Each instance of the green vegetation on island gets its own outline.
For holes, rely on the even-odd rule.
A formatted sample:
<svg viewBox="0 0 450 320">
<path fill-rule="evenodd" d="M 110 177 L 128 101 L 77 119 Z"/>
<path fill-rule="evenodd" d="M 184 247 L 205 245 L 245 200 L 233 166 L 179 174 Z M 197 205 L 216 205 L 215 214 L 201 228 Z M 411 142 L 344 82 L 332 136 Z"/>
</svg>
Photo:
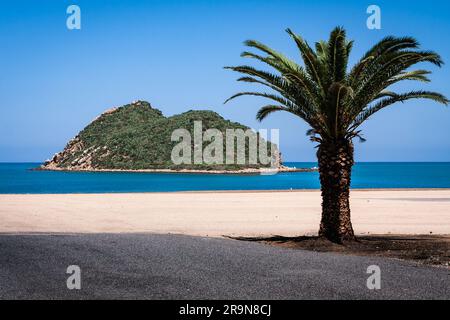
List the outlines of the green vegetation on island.
<svg viewBox="0 0 450 320">
<path fill-rule="evenodd" d="M 188 163 L 176 164 L 171 160 L 172 149 L 180 142 L 171 140 L 173 132 L 177 129 L 186 129 L 194 137 L 194 125 L 194 121 L 201 121 L 203 134 L 209 128 L 218 129 L 224 136 L 224 142 L 227 129 L 241 129 L 245 131 L 250 128 L 238 123 L 226 120 L 214 111 L 188 111 L 181 114 L 165 117 L 160 110 L 154 108 L 146 101 L 137 101 L 117 108 L 107 110 L 88 125 L 74 138 L 67 145 L 63 151 L 56 154 L 42 165 L 41 169 L 66 170 L 115 170 L 178 169 L 197 170 L 226 170 L 232 171 L 253 168 L 255 169 L 270 166 L 259 161 L 255 164 L 249 163 L 248 159 L 249 145 L 245 144 L 246 164 L 226 164 L 224 159 L 223 163 Z M 263 140 L 269 153 L 270 155 L 270 145 Z M 207 146 L 209 142 L 202 142 L 203 148 Z M 194 149 L 194 139 L 192 137 L 192 149 Z M 223 150 L 225 159 L 225 146 Z"/>
</svg>

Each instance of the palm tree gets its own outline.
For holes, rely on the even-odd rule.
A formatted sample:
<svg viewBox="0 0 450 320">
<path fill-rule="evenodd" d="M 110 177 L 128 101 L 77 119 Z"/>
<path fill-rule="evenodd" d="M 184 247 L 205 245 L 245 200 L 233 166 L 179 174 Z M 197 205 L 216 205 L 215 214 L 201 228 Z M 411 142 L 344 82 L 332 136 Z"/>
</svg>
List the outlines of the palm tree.
<svg viewBox="0 0 450 320">
<path fill-rule="evenodd" d="M 412 37 L 386 37 L 372 47 L 349 71 L 348 60 L 354 42 L 347 40 L 345 30 L 337 26 L 331 33 L 328 41 L 315 42 L 315 49 L 311 48 L 303 38 L 289 29 L 286 30 L 297 46 L 304 65 L 302 66 L 280 53 L 259 42 L 251 40 L 244 42 L 249 47 L 259 50 L 258 54 L 246 51 L 241 56 L 255 59 L 271 67 L 274 71 L 263 71 L 247 65 L 225 68 L 244 74 L 237 80 L 262 85 L 270 89 L 269 92 L 241 92 L 234 95 L 225 102 L 240 96 L 249 95 L 268 98 L 272 103 L 261 107 L 256 116 L 261 121 L 274 111 L 286 111 L 299 117 L 308 123 L 311 128 L 307 132 L 313 142 L 319 143 L 317 153 L 320 177 L 322 200 L 322 214 L 319 235 L 337 243 L 355 239 L 350 217 L 349 193 L 354 154 L 353 139 L 358 138 L 363 141 L 359 128 L 361 124 L 378 111 L 397 102 L 420 98 L 429 99 L 447 105 L 449 100 L 440 93 L 420 90 L 403 93 L 398 93 L 388 90 L 391 86 L 405 80 L 430 81 L 427 76 L 431 72 L 421 69 L 410 71 L 410 67 L 421 62 L 428 62 L 440 67 L 444 63 L 436 52 L 419 50 L 419 43 Z"/>
</svg>

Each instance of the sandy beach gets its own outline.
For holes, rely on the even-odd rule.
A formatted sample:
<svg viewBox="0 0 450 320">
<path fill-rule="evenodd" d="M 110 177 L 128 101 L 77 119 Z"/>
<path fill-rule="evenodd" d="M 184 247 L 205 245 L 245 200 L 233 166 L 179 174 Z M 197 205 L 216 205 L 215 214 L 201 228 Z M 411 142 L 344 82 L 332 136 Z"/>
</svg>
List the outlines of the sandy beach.
<svg viewBox="0 0 450 320">
<path fill-rule="evenodd" d="M 0 195 L 0 233 L 133 233 L 137 232 L 168 233 L 218 237 L 225 235 L 232 236 L 260 236 L 279 235 L 288 236 L 316 234 L 320 218 L 320 191 L 284 191 L 240 192 L 229 192 L 142 193 L 128 194 L 90 194 Z M 353 226 L 357 234 L 450 234 L 450 189 L 440 190 L 357 190 L 351 192 Z"/>
</svg>

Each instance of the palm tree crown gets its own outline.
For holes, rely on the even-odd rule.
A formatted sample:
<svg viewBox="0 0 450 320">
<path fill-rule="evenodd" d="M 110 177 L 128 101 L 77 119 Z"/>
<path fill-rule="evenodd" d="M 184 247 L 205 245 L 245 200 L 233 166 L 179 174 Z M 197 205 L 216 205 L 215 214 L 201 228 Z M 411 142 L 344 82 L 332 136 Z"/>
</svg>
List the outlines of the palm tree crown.
<svg viewBox="0 0 450 320">
<path fill-rule="evenodd" d="M 245 95 L 261 96 L 270 99 L 273 103 L 264 106 L 257 112 L 257 117 L 260 121 L 273 112 L 278 111 L 287 111 L 305 120 L 312 127 L 307 133 L 314 142 L 330 142 L 342 139 L 349 140 L 355 137 L 360 137 L 358 127 L 376 112 L 397 102 L 420 98 L 430 99 L 446 105 L 449 101 L 446 97 L 439 93 L 428 91 L 412 91 L 404 93 L 398 93 L 388 90 L 393 85 L 404 80 L 414 80 L 428 82 L 429 71 L 420 69 L 409 71 L 410 67 L 421 62 L 429 62 L 440 67 L 444 63 L 436 52 L 419 50 L 419 43 L 412 37 L 386 37 L 372 47 L 359 61 L 354 67 L 348 70 L 348 59 L 354 42 L 347 40 L 344 28 L 337 27 L 331 33 L 328 41 L 315 42 L 315 49 L 311 48 L 306 41 L 289 29 L 286 30 L 297 46 L 303 61 L 302 66 L 280 53 L 257 41 L 249 40 L 244 43 L 249 47 L 259 49 L 260 53 L 244 52 L 240 56 L 257 59 L 271 67 L 275 72 L 262 71 L 248 65 L 225 67 L 245 75 L 237 80 L 262 85 L 272 90 L 268 92 L 241 92 L 234 95 L 226 101 Z"/>
</svg>

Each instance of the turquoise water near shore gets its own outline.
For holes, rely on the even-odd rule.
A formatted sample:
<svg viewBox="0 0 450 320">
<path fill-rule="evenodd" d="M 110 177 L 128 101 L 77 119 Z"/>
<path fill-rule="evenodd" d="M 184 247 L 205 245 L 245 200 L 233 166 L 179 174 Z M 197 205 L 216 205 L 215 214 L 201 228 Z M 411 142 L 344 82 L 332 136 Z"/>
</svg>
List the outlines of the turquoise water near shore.
<svg viewBox="0 0 450 320">
<path fill-rule="evenodd" d="M 280 173 L 276 175 L 221 175 L 199 174 L 123 173 L 112 173 L 32 171 L 30 169 L 38 167 L 40 163 L 0 163 L 0 194 L 31 194 L 54 193 L 104 193 L 127 192 L 159 192 L 182 191 L 211 190 L 278 190 L 301 189 L 316 189 L 320 188 L 318 172 Z M 410 162 L 402 163 L 376 163 L 357 163 L 354 168 L 352 178 L 352 188 L 450 188 L 450 162 L 432 163 L 414 163 Z M 311 162 L 286 162 L 287 166 L 304 167 L 313 167 L 318 164 Z"/>
</svg>

